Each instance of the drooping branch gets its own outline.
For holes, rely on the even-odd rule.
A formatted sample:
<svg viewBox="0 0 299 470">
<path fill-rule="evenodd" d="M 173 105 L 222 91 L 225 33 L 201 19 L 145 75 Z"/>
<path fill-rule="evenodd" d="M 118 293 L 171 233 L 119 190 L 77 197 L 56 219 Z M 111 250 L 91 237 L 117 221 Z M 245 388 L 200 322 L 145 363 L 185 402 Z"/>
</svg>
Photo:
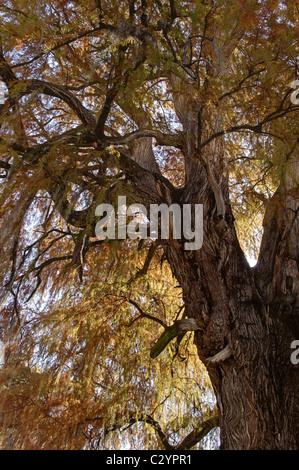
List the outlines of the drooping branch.
<svg viewBox="0 0 299 470">
<path fill-rule="evenodd" d="M 33 187 L 27 187 L 20 195 L 9 215 L 9 217 L 4 219 L 1 223 L 0 244 L 1 249 L 6 246 L 10 243 L 17 238 L 23 224 L 24 219 L 25 215 L 33 201 L 35 196 L 38 191 L 38 184 L 35 188 L 34 184 Z"/>
<path fill-rule="evenodd" d="M 0 76 L 7 86 L 11 95 L 12 90 L 17 86 L 17 92 L 13 92 L 12 105 L 24 96 L 36 92 L 44 93 L 49 96 L 63 100 L 75 113 L 84 125 L 88 126 L 90 130 L 95 131 L 96 121 L 95 117 L 91 111 L 87 109 L 75 95 L 65 87 L 42 80 L 37 79 L 23 80 L 19 80 L 2 54 L 0 54 Z"/>
<path fill-rule="evenodd" d="M 41 52 L 30 59 L 26 61 L 20 62 L 17 63 L 12 65 L 11 68 L 13 69 L 28 65 L 41 58 L 44 56 L 49 54 L 82 38 L 87 37 L 97 32 L 103 28 L 99 26 L 83 32 L 77 34 L 77 35 L 57 44 L 50 49 L 44 52 Z"/>
<path fill-rule="evenodd" d="M 33 269 L 33 271 L 37 271 L 35 275 L 37 282 L 33 290 L 30 294 L 26 301 L 28 302 L 33 296 L 36 292 L 40 285 L 42 281 L 40 275 L 44 268 L 45 268 L 50 265 L 50 264 L 68 260 L 72 258 L 72 256 L 70 255 L 65 255 L 63 256 L 51 258 L 45 261 L 40 265 Z"/>
</svg>

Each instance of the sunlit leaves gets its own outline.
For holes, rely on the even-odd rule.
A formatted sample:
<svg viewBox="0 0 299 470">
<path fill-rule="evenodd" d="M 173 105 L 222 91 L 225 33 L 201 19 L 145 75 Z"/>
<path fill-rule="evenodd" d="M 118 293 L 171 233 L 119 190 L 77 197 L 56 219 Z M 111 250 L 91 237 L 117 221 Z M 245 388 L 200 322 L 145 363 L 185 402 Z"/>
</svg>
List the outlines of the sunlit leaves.
<svg viewBox="0 0 299 470">
<path fill-rule="evenodd" d="M 16 353 L 22 360 L 16 374 L 9 387 L 3 388 L 2 397 L 12 409 L 10 416 L 5 418 L 5 426 L 12 428 L 15 445 L 27 448 L 61 448 L 63 441 L 68 448 L 95 445 L 95 436 L 100 448 L 104 446 L 107 438 L 115 448 L 117 434 L 109 433 L 109 429 L 122 429 L 129 421 L 131 416 L 155 412 L 162 426 L 185 430 L 192 422 L 192 415 L 196 423 L 213 405 L 213 401 L 208 404 L 201 403 L 200 394 L 210 386 L 203 372 L 202 379 L 198 375 L 198 360 L 188 337 L 180 346 L 180 354 L 188 358 L 183 364 L 176 356 L 174 345 L 157 361 L 149 359 L 149 347 L 155 341 L 157 329 L 150 320 L 143 318 L 138 319 L 139 313 L 128 301 L 132 297 L 145 310 L 168 324 L 182 314 L 181 301 L 166 265 L 159 267 L 159 258 L 154 258 L 152 271 L 128 290 L 128 271 L 126 266 L 131 265 L 136 254 L 131 253 L 126 260 L 118 256 L 111 258 L 111 251 L 104 250 L 104 253 L 97 253 L 101 260 L 101 271 L 96 270 L 100 261 L 94 256 L 89 259 L 90 282 L 81 289 L 69 283 L 63 298 L 42 314 L 32 312 L 30 319 L 24 328 L 21 350 L 13 352 L 8 362 L 8 372 L 13 366 Z M 152 446 L 157 446 L 156 436 L 136 426 L 132 430 L 132 435 Z M 23 428 L 15 428 L 14 420 L 16 416 L 25 426 L 29 415 L 33 421 L 33 432 L 28 434 L 22 444 L 18 444 Z M 79 426 L 94 437 L 88 442 L 82 433 L 74 432 Z M 190 416 L 189 402 L 192 398 L 194 406 Z M 27 364 L 25 370 L 21 364 Z"/>
</svg>

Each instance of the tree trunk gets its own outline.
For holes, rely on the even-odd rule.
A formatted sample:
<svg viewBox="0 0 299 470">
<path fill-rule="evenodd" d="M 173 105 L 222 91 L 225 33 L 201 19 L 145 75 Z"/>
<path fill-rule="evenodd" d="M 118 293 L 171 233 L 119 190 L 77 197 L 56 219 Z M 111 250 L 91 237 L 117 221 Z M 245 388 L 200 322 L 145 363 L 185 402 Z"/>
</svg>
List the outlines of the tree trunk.
<svg viewBox="0 0 299 470">
<path fill-rule="evenodd" d="M 217 398 L 220 420 L 222 449 L 298 449 L 299 444 L 298 373 L 298 366 L 291 363 L 291 342 L 298 337 L 298 325 L 292 315 L 299 316 L 295 308 L 291 315 L 282 315 L 276 305 L 264 301 L 256 288 L 253 273 L 237 244 L 237 239 L 227 260 L 223 262 L 220 257 L 207 258 L 204 246 L 201 253 L 195 253 L 188 256 L 182 250 L 179 255 L 172 249 L 168 250 L 168 258 L 176 276 L 183 288 L 187 316 L 197 318 L 202 327 L 194 336 L 200 358 L 206 366 Z M 215 355 L 224 350 L 225 354 L 219 358 Z"/>
<path fill-rule="evenodd" d="M 299 366 L 291 363 L 291 342 L 299 338 L 299 303 L 298 242 L 299 236 L 297 212 L 298 208 L 298 189 L 294 192 L 294 185 L 286 175 L 266 211 L 264 233 L 259 261 L 254 268 L 250 267 L 240 247 L 234 228 L 234 222 L 224 182 L 222 189 L 225 201 L 225 219 L 218 218 L 217 213 L 212 210 L 214 198 L 207 186 L 202 185 L 206 190 L 196 194 L 204 205 L 204 242 L 201 251 L 188 252 L 170 243 L 166 249 L 168 260 L 176 277 L 182 285 L 187 317 L 198 319 L 201 329 L 195 332 L 195 342 L 200 358 L 206 366 L 215 392 L 219 411 L 222 449 L 299 449 L 299 405 L 298 400 Z"/>
<path fill-rule="evenodd" d="M 297 395 L 299 382 L 298 365 L 291 363 L 291 343 L 299 337 L 299 264 L 298 177 L 299 161 L 294 156 L 282 177 L 280 186 L 268 204 L 264 220 L 264 233 L 261 245 L 259 260 L 254 268 L 250 267 L 241 248 L 235 231 L 233 214 L 229 199 L 228 180 L 223 167 L 223 147 L 221 141 L 208 146 L 205 153 L 197 154 L 196 150 L 190 156 L 190 150 L 195 141 L 195 129 L 190 129 L 189 138 L 185 147 L 187 180 L 184 188 L 179 190 L 167 183 L 160 174 L 154 175 L 128 159 L 120 159 L 123 167 L 144 204 L 154 203 L 203 204 L 203 225 L 204 237 L 202 249 L 195 251 L 185 251 L 184 240 L 160 240 L 174 275 L 182 287 L 186 318 L 196 319 L 199 328 L 194 334 L 200 360 L 206 365 L 216 395 L 219 412 L 221 435 L 221 448 L 229 449 L 299 449 L 299 405 Z"/>
</svg>

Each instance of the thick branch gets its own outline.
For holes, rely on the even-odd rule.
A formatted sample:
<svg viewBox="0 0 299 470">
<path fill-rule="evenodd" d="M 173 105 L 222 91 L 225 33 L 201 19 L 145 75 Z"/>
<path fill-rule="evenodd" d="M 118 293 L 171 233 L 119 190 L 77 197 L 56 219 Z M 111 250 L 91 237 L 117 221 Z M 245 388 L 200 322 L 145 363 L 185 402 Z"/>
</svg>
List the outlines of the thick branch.
<svg viewBox="0 0 299 470">
<path fill-rule="evenodd" d="M 80 210 L 75 210 L 74 205 L 68 201 L 66 193 L 66 186 L 63 180 L 59 176 L 52 174 L 48 168 L 45 168 L 45 170 L 49 176 L 50 182 L 46 188 L 51 197 L 55 204 L 55 207 L 66 222 L 78 228 L 86 228 L 89 224 L 90 228 L 90 234 L 94 236 L 95 222 L 95 203 L 92 203 L 91 206 L 86 209 Z"/>
<path fill-rule="evenodd" d="M 219 426 L 219 420 L 218 416 L 214 416 L 203 422 L 196 428 L 192 431 L 183 439 L 179 445 L 174 448 L 177 450 L 189 450 L 197 444 L 214 428 Z"/>
<path fill-rule="evenodd" d="M 87 109 L 75 95 L 63 86 L 54 84 L 46 81 L 35 79 L 33 79 L 26 82 L 22 82 L 27 86 L 24 94 L 32 93 L 33 91 L 37 91 L 56 98 L 61 99 L 73 110 L 82 122 L 84 124 L 90 127 L 91 130 L 94 131 L 96 125 L 96 121 L 95 117 L 91 111 Z"/>
<path fill-rule="evenodd" d="M 143 421 L 152 426 L 155 430 L 160 438 L 163 445 L 166 450 L 173 450 L 176 448 L 170 444 L 169 444 L 168 440 L 159 423 L 153 418 L 149 415 L 147 415 L 144 417 L 145 418 L 138 421 Z"/>
<path fill-rule="evenodd" d="M 199 424 L 199 426 L 194 429 L 177 445 L 171 445 L 168 440 L 168 439 L 159 422 L 150 415 L 146 414 L 147 415 L 132 416 L 129 421 L 129 425 L 124 428 L 126 429 L 139 422 L 143 422 L 150 425 L 157 433 L 165 450 L 189 450 L 197 444 L 213 429 L 219 426 L 219 420 L 218 416 L 214 416 Z M 118 429 L 122 427 L 117 425 L 107 431 L 111 431 Z M 94 418 L 87 421 L 95 421 L 100 418 Z"/>
<path fill-rule="evenodd" d="M 121 145 L 129 143 L 137 139 L 148 137 L 152 137 L 155 138 L 158 144 L 164 146 L 171 146 L 180 148 L 183 143 L 182 135 L 178 134 L 165 134 L 158 130 L 149 129 L 139 130 L 125 135 L 120 137 L 106 137 L 106 141 L 114 145 Z"/>
<path fill-rule="evenodd" d="M 173 325 L 167 327 L 156 343 L 155 343 L 150 352 L 150 357 L 155 358 L 165 349 L 169 342 L 182 333 L 190 331 L 196 331 L 202 328 L 198 323 L 196 319 L 188 318 L 189 319 L 184 319 L 176 321 Z"/>
</svg>

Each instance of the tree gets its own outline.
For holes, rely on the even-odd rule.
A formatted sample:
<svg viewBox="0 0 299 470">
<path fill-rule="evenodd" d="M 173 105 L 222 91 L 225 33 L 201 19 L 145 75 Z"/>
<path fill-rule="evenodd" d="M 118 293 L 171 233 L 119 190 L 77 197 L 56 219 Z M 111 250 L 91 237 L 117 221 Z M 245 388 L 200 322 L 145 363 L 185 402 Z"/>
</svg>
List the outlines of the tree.
<svg viewBox="0 0 299 470">
<path fill-rule="evenodd" d="M 69 313 L 84 310 L 83 296 L 76 284 L 80 279 L 90 301 L 93 292 L 97 295 L 95 271 L 99 273 L 117 256 L 134 261 L 139 249 L 145 250 L 143 266 L 133 278 L 123 273 L 121 293 L 143 318 L 148 314 L 136 289 L 141 281 L 149 299 L 155 298 L 151 287 L 145 281 L 152 260 L 164 259 L 181 288 L 182 309 L 177 297 L 178 315 L 170 314 L 172 326 L 153 314 L 148 319 L 159 323 L 164 330 L 151 352 L 152 358 L 165 355 L 168 342 L 176 337 L 178 345 L 193 333 L 198 357 L 208 372 L 217 400 L 222 449 L 298 449 L 298 365 L 291 363 L 292 344 L 298 337 L 299 300 L 298 137 L 298 104 L 291 84 L 297 76 L 296 40 L 298 35 L 296 3 L 273 0 L 165 2 L 150 0 L 120 2 L 90 1 L 54 1 L 46 3 L 3 1 L 1 34 L 0 75 L 8 90 L 8 97 L 1 106 L 2 229 L 1 236 L 3 293 L 11 293 L 4 311 L 6 320 L 14 313 L 16 326 L 22 323 L 22 307 L 25 301 L 55 285 L 58 297 L 68 292 L 72 303 Z M 184 250 L 184 241 L 173 238 L 141 243 L 125 240 L 108 242 L 96 238 L 96 207 L 103 202 L 116 203 L 118 195 L 126 195 L 130 202 L 140 202 L 149 210 L 150 204 L 203 204 L 203 247 L 198 250 Z M 111 303 L 101 295 L 103 311 L 115 316 L 117 301 Z M 30 237 L 30 226 L 34 226 L 33 214 L 39 221 L 40 237 Z M 244 254 L 258 252 L 257 264 L 250 266 Z M 108 322 L 102 334 L 108 338 L 114 322 Z M 25 325 L 30 331 L 30 314 Z M 127 254 L 118 255 L 120 246 Z M 98 262 L 91 258 L 99 252 Z M 32 275 L 37 283 L 32 288 Z"/>
</svg>

